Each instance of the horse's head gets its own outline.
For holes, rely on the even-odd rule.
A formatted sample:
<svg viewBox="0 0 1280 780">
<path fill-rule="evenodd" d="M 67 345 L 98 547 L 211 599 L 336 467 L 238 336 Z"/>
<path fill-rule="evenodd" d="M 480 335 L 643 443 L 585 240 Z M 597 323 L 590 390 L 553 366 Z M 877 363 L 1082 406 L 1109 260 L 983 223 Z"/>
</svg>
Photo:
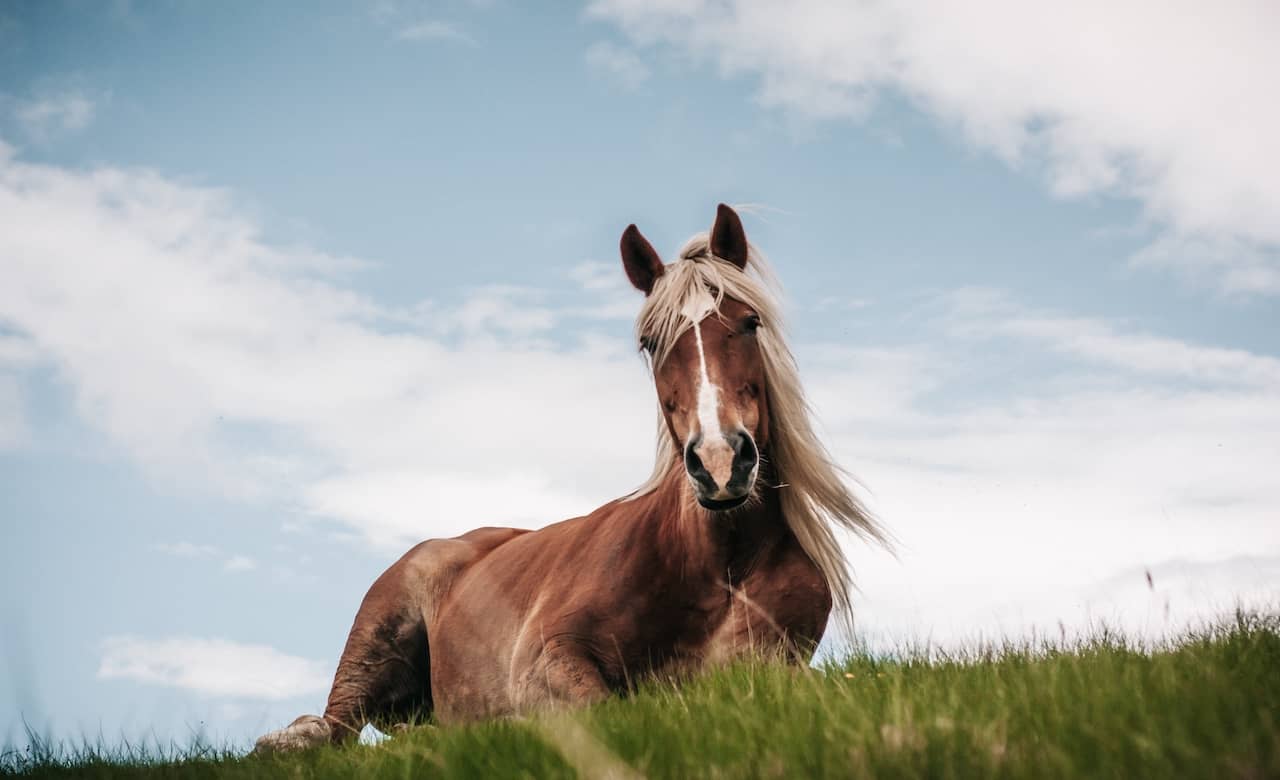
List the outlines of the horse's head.
<svg viewBox="0 0 1280 780">
<path fill-rule="evenodd" d="M 667 266 L 634 225 L 628 227 L 621 238 L 621 254 L 628 279 L 648 297 L 636 325 L 640 344 L 650 357 L 659 401 L 668 431 L 683 457 L 684 468 L 699 504 L 712 511 L 736 508 L 751 496 L 759 470 L 760 452 L 766 445 L 769 427 L 765 356 L 760 342 L 770 314 L 760 300 L 751 305 L 753 284 L 744 273 L 751 252 L 739 217 L 730 207 L 721 204 L 709 238 L 691 241 L 679 260 Z"/>
</svg>

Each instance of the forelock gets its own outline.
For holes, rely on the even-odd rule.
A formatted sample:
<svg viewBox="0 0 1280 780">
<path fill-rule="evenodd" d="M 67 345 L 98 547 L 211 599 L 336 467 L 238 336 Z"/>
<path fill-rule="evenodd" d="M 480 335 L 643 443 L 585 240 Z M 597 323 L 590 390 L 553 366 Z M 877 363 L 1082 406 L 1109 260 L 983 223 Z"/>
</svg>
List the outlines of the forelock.
<svg viewBox="0 0 1280 780">
<path fill-rule="evenodd" d="M 679 337 L 695 323 L 706 316 L 720 313 L 722 302 L 726 296 L 739 301 L 756 311 L 768 325 L 777 325 L 777 307 L 764 279 L 758 278 L 729 262 L 710 253 L 709 235 L 702 233 L 691 238 L 680 251 L 678 260 L 668 265 L 662 276 L 657 279 L 638 316 L 636 323 L 637 341 L 651 343 L 650 359 L 654 368 L 661 365 L 669 355 Z M 746 270 L 759 270 L 759 263 L 753 250 Z M 712 296 L 709 310 L 702 299 Z"/>
</svg>

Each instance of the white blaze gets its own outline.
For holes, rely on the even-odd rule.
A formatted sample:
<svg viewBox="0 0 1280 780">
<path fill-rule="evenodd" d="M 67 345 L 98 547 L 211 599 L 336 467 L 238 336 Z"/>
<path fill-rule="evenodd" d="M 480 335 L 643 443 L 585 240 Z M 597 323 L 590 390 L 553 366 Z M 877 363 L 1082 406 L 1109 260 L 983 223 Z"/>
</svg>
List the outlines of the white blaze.
<svg viewBox="0 0 1280 780">
<path fill-rule="evenodd" d="M 719 388 L 709 380 L 700 325 L 701 321 L 714 309 L 714 301 L 710 293 L 704 290 L 687 301 L 682 314 L 690 320 L 695 336 L 699 360 L 698 401 L 698 417 L 704 441 L 716 441 L 721 435 L 718 410 L 719 400 Z"/>
</svg>

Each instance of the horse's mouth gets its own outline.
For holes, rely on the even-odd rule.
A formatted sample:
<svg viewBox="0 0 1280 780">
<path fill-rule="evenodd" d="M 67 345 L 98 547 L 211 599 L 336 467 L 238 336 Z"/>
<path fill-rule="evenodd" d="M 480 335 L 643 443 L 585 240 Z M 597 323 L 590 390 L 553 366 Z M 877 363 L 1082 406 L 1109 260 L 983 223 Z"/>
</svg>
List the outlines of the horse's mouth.
<svg viewBox="0 0 1280 780">
<path fill-rule="evenodd" d="M 720 500 L 698 497 L 696 501 L 705 509 L 713 511 L 725 511 L 737 508 L 745 503 L 749 497 L 749 493 L 736 498 Z"/>
</svg>

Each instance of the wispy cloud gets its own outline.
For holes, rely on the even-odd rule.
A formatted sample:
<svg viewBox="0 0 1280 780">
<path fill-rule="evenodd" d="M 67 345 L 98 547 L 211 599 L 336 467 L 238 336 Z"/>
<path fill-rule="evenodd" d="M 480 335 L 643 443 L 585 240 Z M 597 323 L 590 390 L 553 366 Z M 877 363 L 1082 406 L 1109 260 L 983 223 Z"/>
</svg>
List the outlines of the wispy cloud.
<svg viewBox="0 0 1280 780">
<path fill-rule="evenodd" d="M 331 678 L 330 664 L 286 654 L 269 646 L 234 642 L 226 639 L 185 637 L 154 639 L 131 636 L 115 636 L 102 642 L 102 654 L 97 674 L 99 679 L 121 679 L 182 689 L 206 696 L 269 701 L 285 700 L 327 691 Z"/>
<path fill-rule="evenodd" d="M 370 6 L 370 12 L 376 23 L 389 31 L 396 40 L 418 42 L 440 41 L 462 43 L 475 47 L 479 43 L 459 23 L 438 18 L 432 18 L 435 4 L 408 0 L 379 0 Z"/>
<path fill-rule="evenodd" d="M 866 630 L 893 636 L 932 633 L 933 638 L 1024 633 L 1032 625 L 1056 630 L 1060 618 L 1074 631 L 1102 618 L 1118 628 L 1145 632 L 1175 630 L 1196 618 L 1233 608 L 1236 594 L 1254 604 L 1280 600 L 1280 586 L 1259 589 L 1250 574 L 1238 590 L 1220 576 L 1204 581 L 1198 598 L 1186 597 L 1203 573 L 1187 572 L 1167 622 L 1148 596 L 1131 592 L 1139 577 L 1119 590 L 1098 586 L 1138 567 L 1180 559 L 1207 564 L 1249 554 L 1280 556 L 1280 527 L 1270 521 L 1280 500 L 1280 486 L 1267 474 L 1280 451 L 1280 373 L 1273 357 L 1160 337 L 1109 320 L 1027 309 L 997 291 L 964 290 L 939 296 L 918 341 L 888 349 L 831 347 L 810 355 L 810 387 L 841 461 L 850 465 L 871 490 L 871 503 L 901 539 L 900 558 L 893 560 L 856 546 L 852 551 L 861 586 L 860 621 Z"/>
<path fill-rule="evenodd" d="M 892 649 L 912 640 L 943 647 L 971 646 L 975 641 L 1027 636 L 1033 632 L 1048 639 L 1092 634 L 1101 627 L 1130 636 L 1156 641 L 1184 636 L 1189 629 L 1203 628 L 1240 608 L 1272 611 L 1280 601 L 1280 556 L 1233 556 L 1219 559 L 1191 560 L 1181 557 L 1128 566 L 1097 580 L 1081 583 L 1031 582 L 1017 588 L 992 588 L 989 584 L 955 583 L 952 597 L 944 600 L 937 593 L 902 580 L 873 584 L 874 592 L 865 595 L 860 613 L 860 640 Z"/>
<path fill-rule="evenodd" d="M 9 283 L 0 288 L 0 315 L 66 376 L 87 419 L 151 473 L 245 497 L 277 496 L 301 500 L 304 509 L 340 520 L 379 542 L 396 545 L 425 533 L 447 534 L 492 521 L 491 511 L 473 499 L 500 475 L 525 492 L 524 508 L 505 520 L 525 524 L 572 514 L 631 487 L 632 476 L 647 470 L 651 393 L 628 341 L 612 352 L 591 341 L 565 349 L 544 336 L 552 316 L 537 292 L 485 287 L 461 302 L 423 305 L 414 312 L 390 310 L 338 286 L 327 274 L 335 259 L 307 251 L 282 250 L 261 244 L 257 227 L 235 211 L 224 193 L 174 184 L 149 173 L 110 169 L 80 173 L 0 157 L 0 207 L 21 229 L 0 234 Z M 564 419 L 545 407 L 579 394 L 584 382 L 593 391 L 575 404 L 575 426 L 607 431 L 638 446 L 618 449 L 611 438 L 564 436 Z M 542 456 L 534 464 L 526 455 L 535 442 Z M 174 289 L 184 290 L 181 307 L 173 304 Z M 87 268 L 81 259 L 89 253 L 99 259 Z M 619 419 L 618 408 L 639 412 Z"/>
<path fill-rule="evenodd" d="M 13 113 L 28 134 L 36 138 L 44 139 L 61 132 L 72 132 L 86 129 L 93 120 L 97 102 L 81 91 L 65 91 L 40 95 L 14 102 Z"/>
<path fill-rule="evenodd" d="M 257 568 L 257 561 L 250 557 L 242 554 L 224 555 L 223 551 L 217 546 L 204 544 L 197 544 L 185 541 L 168 543 L 154 543 L 151 548 L 164 554 L 180 558 L 212 560 L 222 558 L 222 569 L 229 572 L 251 571 Z"/>
<path fill-rule="evenodd" d="M 1133 266 L 1169 271 L 1194 284 L 1216 286 L 1226 296 L 1280 295 L 1280 244 L 1253 241 L 1222 236 L 1164 235 L 1135 254 L 1132 259 Z"/>
<path fill-rule="evenodd" d="M 244 555 L 234 555 L 225 560 L 223 565 L 225 570 L 230 571 L 247 571 L 255 569 L 257 566 L 256 560 Z"/>
<path fill-rule="evenodd" d="M 218 548 L 210 545 L 200 545 L 185 541 L 170 543 L 156 543 L 152 547 L 160 552 L 177 557 L 188 558 L 214 557 L 219 554 Z"/>
<path fill-rule="evenodd" d="M 623 89 L 634 90 L 640 87 L 650 76 L 649 68 L 634 51 L 606 41 L 601 41 L 590 45 L 585 54 L 585 62 L 590 69 Z"/>
<path fill-rule="evenodd" d="M 25 419 L 25 400 L 21 385 L 16 376 L 0 371 L 0 452 L 17 448 L 27 441 L 28 431 Z"/>
<path fill-rule="evenodd" d="M 478 44 L 475 39 L 463 31 L 458 25 L 440 20 L 427 20 L 411 23 L 396 30 L 395 37 L 400 40 L 411 41 L 454 41 L 474 46 Z"/>
<path fill-rule="evenodd" d="M 815 308 L 821 311 L 842 311 L 849 312 L 864 309 L 872 305 L 872 301 L 866 298 L 851 296 L 827 296 L 822 298 L 816 303 Z"/>
<path fill-rule="evenodd" d="M 0 329 L 0 452 L 16 448 L 27 442 L 26 407 L 27 401 L 21 377 L 28 369 L 39 361 L 39 351 L 31 341 L 20 335 Z M 0 155 L 5 151 L 0 146 Z"/>
<path fill-rule="evenodd" d="M 1273 99 L 1274 83 L 1258 74 L 1280 72 L 1280 49 L 1273 44 L 1280 27 L 1280 6 L 1244 0 L 1216 4 L 1209 15 L 1197 3 L 1132 2 L 1121 5 L 1095 1 L 1047 6 L 998 0 L 959 4 L 942 1 L 833 4 L 816 0 L 793 3 L 783 13 L 773 0 L 738 0 L 728 3 L 654 3 L 643 0 L 597 0 L 589 6 L 592 16 L 614 22 L 642 46 L 669 45 L 694 62 L 713 62 L 722 74 L 756 76 L 760 103 L 811 119 L 859 119 L 872 110 L 882 91 L 904 96 L 970 141 L 1020 169 L 1042 172 L 1052 192 L 1067 198 L 1102 192 L 1134 199 L 1144 207 L 1147 219 L 1164 229 L 1158 248 L 1139 257 L 1144 265 L 1176 265 L 1187 276 L 1237 293 L 1280 294 L 1280 143 L 1280 102 Z"/>
<path fill-rule="evenodd" d="M 1012 338 L 1071 357 L 1103 364 L 1116 371 L 1187 380 L 1219 387 L 1248 386 L 1280 390 L 1280 358 L 1242 350 L 1203 345 L 1143 332 L 1098 318 L 1066 315 L 1051 312 L 1028 310 L 999 290 L 968 288 L 938 296 L 950 334 L 992 339 L 998 337 Z"/>
</svg>

